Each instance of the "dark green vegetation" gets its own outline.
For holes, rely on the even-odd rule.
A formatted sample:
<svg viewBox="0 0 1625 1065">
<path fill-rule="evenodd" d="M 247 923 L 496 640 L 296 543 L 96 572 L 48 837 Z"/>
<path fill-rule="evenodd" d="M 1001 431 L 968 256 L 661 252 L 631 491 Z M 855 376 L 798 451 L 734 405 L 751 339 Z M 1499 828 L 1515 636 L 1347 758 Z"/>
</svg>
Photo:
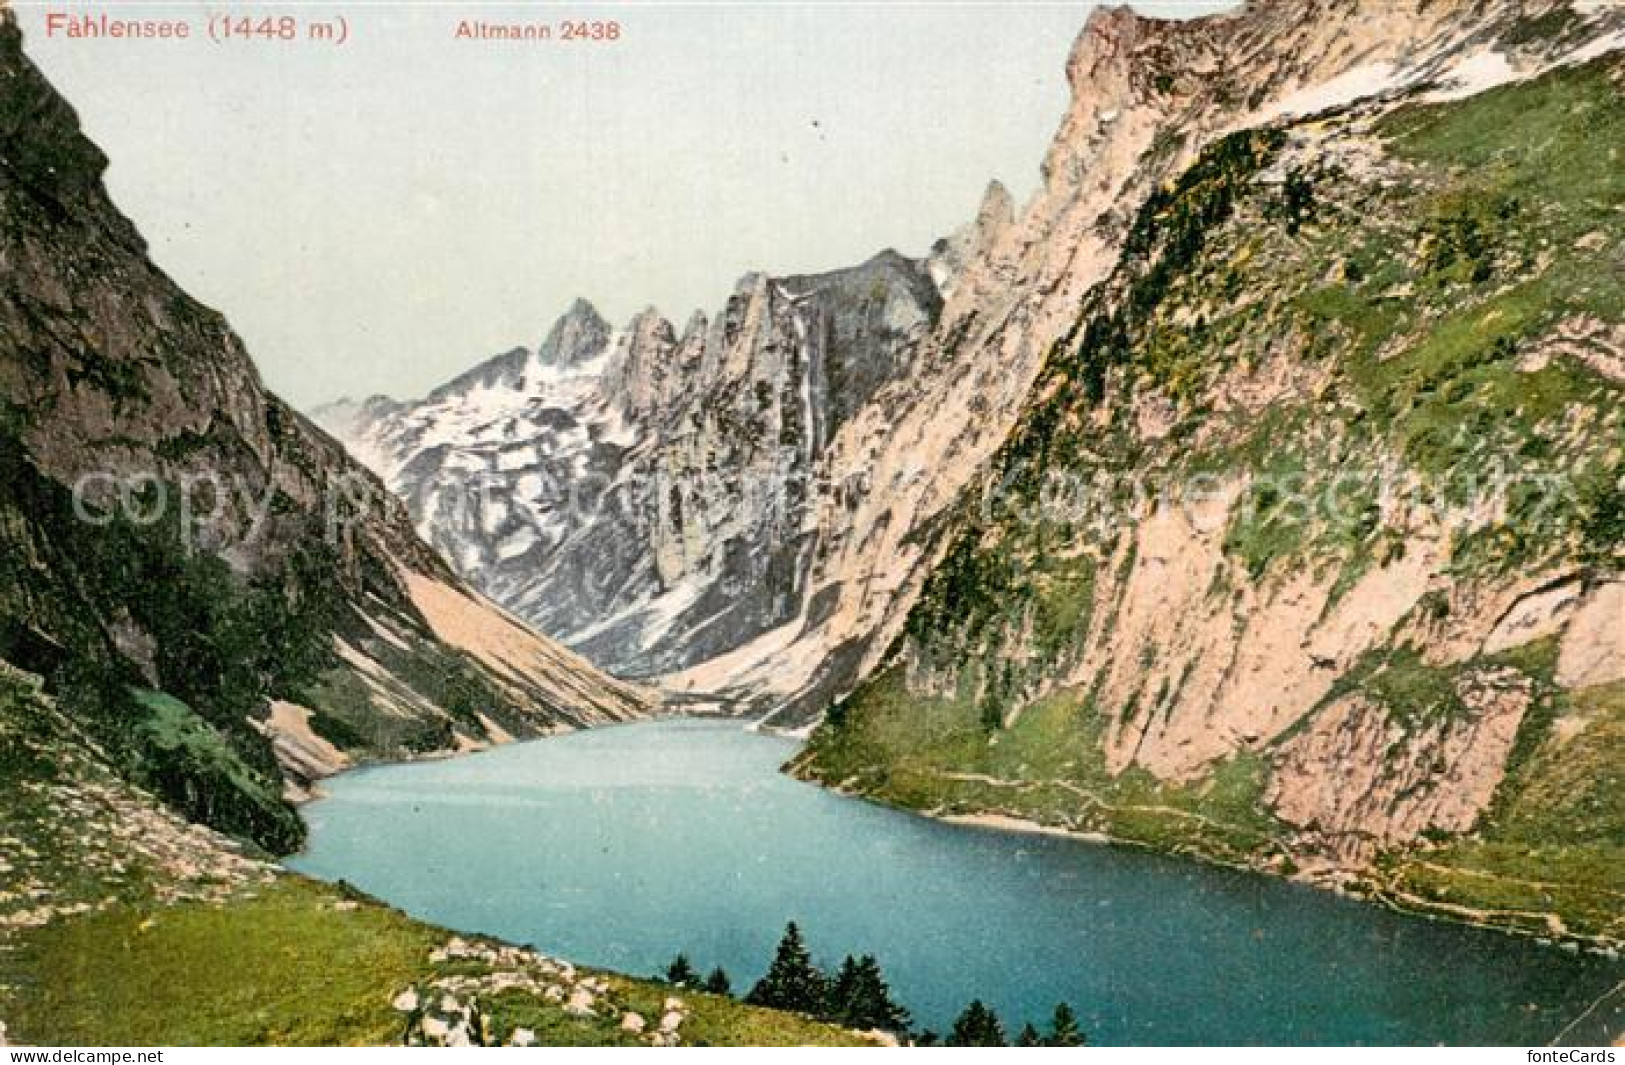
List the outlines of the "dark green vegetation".
<svg viewBox="0 0 1625 1065">
<path fill-rule="evenodd" d="M 906 1037 L 910 1024 L 909 1012 L 894 1001 L 876 959 L 870 954 L 857 959 L 848 954 L 833 980 L 814 964 L 794 921 L 789 923 L 766 974 L 752 989 L 746 999 L 750 1003 L 814 1016 L 857 1030 L 879 1030 Z"/>
<path fill-rule="evenodd" d="M 239 584 L 217 557 L 184 551 L 174 522 L 142 527 L 112 514 L 105 525 L 78 520 L 68 489 L 41 474 L 14 433 L 0 431 L 0 625 L 4 659 L 45 677 L 67 711 L 84 726 L 129 774 L 189 816 L 277 849 L 292 849 L 303 836 L 299 819 L 280 799 L 281 779 L 267 746 L 247 722 L 271 682 L 305 667 L 312 653 L 314 624 L 301 625 L 300 612 L 321 613 L 327 602 L 279 610 L 280 588 Z M 115 618 L 152 636 L 153 652 L 148 671 L 119 652 L 101 619 Z M 174 698 L 143 697 L 139 689 L 162 685 Z"/>
<path fill-rule="evenodd" d="M 874 956 L 866 954 L 857 958 L 847 955 L 828 989 L 826 1010 L 829 1016 L 845 1026 L 860 1030 L 879 1030 L 905 1033 L 910 1027 L 910 1013 L 892 999 L 890 989 Z"/>
<path fill-rule="evenodd" d="M 97 742 L 40 690 L 40 680 L 0 663 L 0 873 L 0 939 L 10 924 L 35 922 L 109 900 L 138 904 L 160 902 L 183 894 L 208 898 L 264 871 L 240 847 L 193 826 L 123 779 Z M 203 736 L 204 758 L 218 754 Z"/>
<path fill-rule="evenodd" d="M 747 996 L 747 1000 L 759 1005 L 809 1012 L 823 1009 L 828 997 L 828 982 L 826 977 L 814 964 L 796 924 L 792 920 L 787 927 L 768 970 Z"/>
<path fill-rule="evenodd" d="M 910 1012 L 895 1001 L 874 955 L 846 956 L 832 977 L 815 964 L 794 920 L 787 927 L 766 973 L 744 999 L 749 1004 L 811 1017 L 859 1032 L 884 1032 L 922 1046 L 938 1044 L 940 1037 L 930 1030 L 912 1031 Z M 996 1015 L 979 1000 L 972 1002 L 954 1026 L 947 1045 L 972 1046 L 1005 1046 L 1004 1030 Z M 1062 1003 L 1055 1008 L 1050 1036 L 1039 1040 L 1030 1023 L 1025 1028 L 1034 1031 L 1034 1045 L 1079 1046 L 1086 1040 L 1069 1005 Z M 685 954 L 678 954 L 665 973 L 667 983 L 691 989 L 703 986 Z M 725 973 L 718 988 L 712 986 L 721 970 L 715 970 L 704 989 L 724 995 L 728 993 Z"/>
<path fill-rule="evenodd" d="M 834 786 L 935 814 L 990 812 L 1234 863 L 1294 871 L 1300 845 L 1266 804 L 1276 747 L 1303 725 L 1245 744 L 1181 784 L 1106 765 L 1103 742 L 1117 725 L 1155 720 L 1180 706 L 1192 668 L 1108 704 L 1090 662 L 1110 661 L 1128 576 L 1137 567 L 1135 494 L 1177 490 L 1199 477 L 1244 486 L 1223 527 L 1224 563 L 1206 596 L 1216 628 L 1289 578 L 1308 572 L 1330 580 L 1328 611 L 1366 575 L 1400 561 L 1429 522 L 1447 550 L 1438 588 L 1409 617 L 1419 629 L 1447 623 L 1453 587 L 1493 589 L 1532 573 L 1569 572 L 1594 586 L 1625 563 L 1625 398 L 1616 361 L 1625 305 L 1625 104 L 1617 56 L 1449 104 L 1401 107 L 1361 133 L 1334 120 L 1232 135 L 1209 146 L 1185 172 L 1157 186 L 1127 228 L 1123 262 L 1085 298 L 1074 328 L 1052 347 L 1021 422 L 946 532 L 944 551 L 886 667 L 838 705 L 793 769 Z M 1520 929 L 1619 940 L 1625 858 L 1619 824 L 1617 691 L 1565 691 L 1554 681 L 1550 643 L 1437 668 L 1414 637 L 1391 634 L 1345 672 L 1331 696 L 1358 692 L 1379 706 L 1399 738 L 1444 726 L 1468 713 L 1459 689 L 1477 669 L 1514 668 L 1535 692 L 1493 803 L 1469 836 L 1420 840 L 1381 858 L 1367 885 L 1396 903 Z M 1162 649 L 1141 643 L 1147 673 Z"/>
<path fill-rule="evenodd" d="M 0 657 L 45 678 L 47 688 L 107 751 L 129 779 L 155 792 L 187 816 L 280 853 L 296 849 L 303 837 L 303 824 L 281 797 L 282 777 L 267 742 L 251 723 L 271 697 L 321 708 L 313 724 L 343 748 L 400 755 L 449 747 L 454 724 L 480 735 L 479 712 L 517 719 L 520 708 L 460 653 L 427 640 L 421 621 L 403 613 L 396 620 L 415 645 L 379 640 L 353 603 L 399 601 L 400 592 L 382 570 L 365 577 L 359 591 L 338 576 L 346 566 L 314 526 L 266 573 L 235 573 L 223 557 L 194 546 L 200 531 L 185 526 L 175 504 L 180 484 L 152 484 L 147 507 L 170 501 L 155 523 L 133 521 L 127 508 L 75 502 L 69 489 L 43 472 L 11 426 L 15 418 L 0 424 Z M 371 649 L 399 686 L 402 698 L 439 706 L 444 716 L 380 715 L 369 691 L 334 653 L 334 637 Z"/>
<path fill-rule="evenodd" d="M 934 1045 L 940 1038 L 929 1030 L 913 1032 L 909 1011 L 894 1001 L 876 957 L 847 955 L 832 977 L 815 964 L 795 921 L 789 922 L 767 971 L 746 996 L 746 1003 L 816 1018 L 856 1031 L 879 1031 L 923 1045 Z M 971 1003 L 954 1027 L 948 1045 L 981 1046 L 1004 1045 L 1003 1029 L 995 1014 L 978 1000 Z M 1071 1007 L 1063 1002 L 1056 1007 L 1049 1036 L 1036 1045 L 1077 1046 L 1085 1042 Z M 665 973 L 667 982 L 686 989 L 701 986 L 698 976 L 685 955 L 679 953 Z M 708 991 L 727 995 L 727 976 L 716 970 L 705 984 Z"/>
<path fill-rule="evenodd" d="M 954 1022 L 946 1042 L 950 1046 L 1000 1047 L 1008 1045 L 1003 1024 L 994 1011 L 979 1000 L 973 1000 Z M 1084 1045 L 1086 1038 L 1078 1028 L 1075 1015 L 1068 1004 L 1060 1003 L 1055 1007 L 1047 1037 L 1041 1034 L 1031 1022 L 1024 1024 L 1014 1044 L 1025 1047 L 1075 1047 Z"/>
<path fill-rule="evenodd" d="M 666 982 L 679 987 L 696 987 L 700 985 L 700 976 L 693 968 L 686 955 L 679 952 L 665 971 L 664 978 Z"/>
<path fill-rule="evenodd" d="M 965 1047 L 999 1047 L 1008 1045 L 1002 1023 L 994 1012 L 979 1000 L 973 1000 L 953 1023 L 946 1045 Z"/>
</svg>

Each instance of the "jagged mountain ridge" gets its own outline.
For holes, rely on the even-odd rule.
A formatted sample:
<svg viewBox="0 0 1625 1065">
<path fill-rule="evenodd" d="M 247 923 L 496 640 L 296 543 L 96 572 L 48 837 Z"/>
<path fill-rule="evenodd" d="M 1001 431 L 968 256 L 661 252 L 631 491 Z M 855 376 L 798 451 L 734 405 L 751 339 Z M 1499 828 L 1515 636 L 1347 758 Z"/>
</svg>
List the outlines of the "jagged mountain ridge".
<svg viewBox="0 0 1625 1065">
<path fill-rule="evenodd" d="M 585 301 L 577 301 L 534 352 L 523 347 L 496 357 L 409 404 L 383 398 L 330 405 L 312 412 L 405 498 L 421 530 L 464 574 L 527 619 L 615 672 L 646 677 L 693 666 L 796 619 L 808 606 L 804 585 L 819 542 L 812 515 L 823 453 L 830 439 L 886 384 L 908 377 L 915 346 L 941 309 L 937 282 L 953 273 L 949 259 L 918 262 L 888 251 L 858 267 L 817 276 L 744 278 L 714 323 L 696 314 L 681 333 L 650 309 L 616 332 Z"/>
<path fill-rule="evenodd" d="M 791 726 L 808 721 L 870 671 L 899 634 L 920 583 L 937 558 L 947 514 L 1011 429 L 1045 354 L 1072 324 L 1078 300 L 1109 271 L 1137 203 L 1188 165 L 1202 147 L 1228 131 L 1374 94 L 1455 79 L 1461 92 L 1531 73 L 1561 41 L 1536 38 L 1507 53 L 1495 50 L 1506 34 L 1562 4 L 1349 3 L 1253 3 L 1232 14 L 1178 22 L 1143 18 L 1125 8 L 1096 10 L 1078 40 L 1066 69 L 1074 97 L 1044 164 L 1044 187 L 1022 210 L 995 184 L 974 223 L 939 244 L 922 267 L 935 290 L 908 300 L 916 334 L 882 352 L 862 343 L 845 361 L 875 368 L 857 404 L 814 403 L 806 424 L 826 427 L 787 465 L 769 459 L 749 439 L 756 413 L 750 378 L 779 383 L 785 365 L 820 366 L 815 353 L 786 356 L 778 343 L 693 342 L 707 325 L 699 318 L 679 338 L 658 316 L 644 315 L 616 343 L 627 352 L 603 383 L 605 399 L 624 410 L 673 412 L 665 426 L 638 435 L 639 517 L 598 517 L 539 540 L 509 565 L 478 565 L 492 539 L 463 519 L 438 519 L 420 497 L 424 477 L 399 472 L 418 452 L 392 427 L 401 417 L 393 405 L 373 404 L 381 416 L 328 424 L 409 500 L 421 529 L 492 595 L 596 660 L 684 692 L 719 694 Z M 769 338 L 794 334 L 799 305 L 759 278 L 745 280 L 729 305 Z M 774 484 L 771 502 L 742 505 L 729 498 L 744 482 Z M 463 471 L 425 453 L 420 459 L 454 496 Z M 782 433 L 785 407 L 775 400 L 769 415 Z M 744 291 L 756 291 L 757 309 L 739 306 Z M 380 462 L 378 439 L 393 441 Z"/>
<path fill-rule="evenodd" d="M 650 693 L 608 678 L 578 656 L 544 640 L 465 585 L 413 532 L 400 507 L 337 443 L 264 389 L 244 347 L 219 315 L 194 301 L 151 263 L 139 232 L 110 202 L 101 178 L 108 161 L 81 133 L 75 114 L 25 56 L 15 17 L 0 13 L 0 367 L 0 657 L 45 680 L 51 695 L 129 778 L 197 820 L 279 851 L 296 846 L 304 829 L 282 794 L 299 795 L 312 780 L 361 759 L 411 756 L 638 715 L 654 704 Z"/>
</svg>

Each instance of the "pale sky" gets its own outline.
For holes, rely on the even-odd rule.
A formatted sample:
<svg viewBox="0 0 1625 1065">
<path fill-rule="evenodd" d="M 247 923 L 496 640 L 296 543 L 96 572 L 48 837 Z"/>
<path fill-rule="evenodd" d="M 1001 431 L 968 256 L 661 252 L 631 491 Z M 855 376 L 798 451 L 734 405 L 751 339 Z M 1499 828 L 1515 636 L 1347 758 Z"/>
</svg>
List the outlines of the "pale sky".
<svg viewBox="0 0 1625 1065">
<path fill-rule="evenodd" d="M 988 179 L 999 177 L 1024 201 L 1067 101 L 1063 62 L 1091 3 L 493 5 L 356 1 L 229 9 L 348 21 L 347 43 L 47 40 L 46 12 L 100 10 L 125 18 L 185 18 L 200 36 L 217 4 L 18 4 L 28 53 L 77 109 L 88 133 L 113 160 L 107 180 L 117 204 L 142 228 L 158 264 L 236 326 L 271 387 L 300 406 L 377 392 L 411 397 L 503 349 L 536 344 L 573 297 L 586 296 L 617 326 L 651 303 L 680 325 L 695 308 L 713 314 L 745 271 L 810 272 L 853 264 L 888 246 L 914 256 L 972 216 Z M 581 17 L 618 20 L 622 36 L 616 43 L 456 41 L 459 20 L 556 22 Z M 1158 15 L 1223 7 L 1188 3 L 1136 5 Z"/>
</svg>

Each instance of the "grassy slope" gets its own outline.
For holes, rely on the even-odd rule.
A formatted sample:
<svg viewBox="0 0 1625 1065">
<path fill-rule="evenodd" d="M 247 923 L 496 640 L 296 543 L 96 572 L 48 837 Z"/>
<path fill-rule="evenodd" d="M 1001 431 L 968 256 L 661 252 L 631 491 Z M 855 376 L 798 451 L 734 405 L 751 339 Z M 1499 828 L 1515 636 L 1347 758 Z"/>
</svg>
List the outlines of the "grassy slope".
<svg viewBox="0 0 1625 1065">
<path fill-rule="evenodd" d="M 479 963 L 431 961 L 430 954 L 448 935 L 374 902 L 349 897 L 339 889 L 286 874 L 272 884 L 242 891 L 228 901 L 165 907 L 119 906 L 26 932 L 1 967 L 16 984 L 4 1013 L 14 1039 L 70 1044 L 161 1045 L 378 1045 L 400 1041 L 404 1018 L 389 1005 L 395 993 L 449 974 L 478 975 Z M 623 1008 L 657 1019 L 670 987 L 613 976 L 611 999 L 618 1008 L 599 1017 L 581 1019 L 521 991 L 482 1002 L 500 1039 L 522 1024 L 536 1031 L 540 1045 L 616 1045 L 637 1043 L 617 1026 Z M 859 1038 L 835 1028 L 713 996 L 683 993 L 693 1012 L 683 1026 L 684 1041 L 716 1044 L 809 1045 L 858 1044 Z"/>
<path fill-rule="evenodd" d="M 896 670 L 875 678 L 848 709 L 850 725 L 819 731 L 795 764 L 798 771 L 816 773 L 819 779 L 891 804 L 942 814 L 992 812 L 1084 833 L 1102 833 L 1121 841 L 1238 864 L 1256 864 L 1260 856 L 1280 853 L 1274 841 L 1279 828 L 1260 808 L 1261 767 L 1254 757 L 1236 757 L 1195 788 L 1165 783 L 1136 768 L 1114 776 L 1106 770 L 1099 737 L 1100 720 L 1086 693 L 1068 689 L 1028 707 L 1013 725 L 991 736 L 983 729 L 978 708 L 968 699 L 924 699 L 907 693 Z"/>
<path fill-rule="evenodd" d="M 1349 455 L 1390 455 L 1432 489 L 1450 495 L 1457 475 L 1502 459 L 1534 473 L 1577 474 L 1579 489 L 1542 514 L 1521 507 L 1453 543 L 1453 570 L 1494 580 L 1563 558 L 1617 571 L 1624 546 L 1618 483 L 1625 470 L 1625 392 L 1568 356 L 1535 370 L 1519 361 L 1561 322 L 1584 315 L 1615 324 L 1625 316 L 1625 103 L 1615 81 L 1619 63 L 1604 61 L 1453 104 L 1404 110 L 1379 128 L 1405 177 L 1374 187 L 1338 173 L 1312 173 L 1309 215 L 1297 220 L 1277 189 L 1250 183 L 1259 143 L 1221 145 L 1143 216 L 1134 239 L 1184 248 L 1176 271 L 1140 266 L 1115 282 L 1112 298 L 1135 313 L 1113 317 L 1110 302 L 1087 303 L 1076 331 L 1052 352 L 1031 409 L 999 460 L 1020 503 L 1039 491 L 1035 468 L 1181 475 L 1196 471 L 1305 476 L 1310 486 L 1342 471 Z M 890 802 L 931 811 L 995 811 L 1227 861 L 1287 867 L 1276 844 L 1278 827 L 1260 804 L 1266 758 L 1238 756 L 1192 787 L 1161 785 L 1135 770 L 1111 778 L 1097 749 L 1103 716 L 1086 687 L 1024 701 L 1018 696 L 1074 663 L 1099 574 L 1088 560 L 1111 557 L 1111 529 L 1003 519 L 968 516 L 910 620 L 908 649 L 959 695 L 940 699 L 907 690 L 898 668 L 879 674 L 836 709 L 795 767 L 804 774 Z M 1620 826 L 1619 691 L 1559 692 L 1550 684 L 1550 662 L 1531 652 L 1518 662 L 1545 694 L 1520 735 L 1513 767 L 1479 833 L 1434 850 L 1388 856 L 1378 886 L 1404 905 L 1526 912 L 1477 914 L 1488 922 L 1544 931 L 1557 913 L 1571 931 L 1621 938 L 1625 896 Z M 1404 548 L 1373 506 L 1307 522 L 1264 498 L 1230 525 L 1225 548 L 1247 579 L 1264 581 L 1305 566 L 1334 567 L 1340 589 Z M 1259 416 L 1240 418 L 1209 408 L 1204 388 L 1237 361 L 1286 344 L 1331 376 L 1324 395 L 1285 397 Z M 1452 670 L 1429 670 L 1402 649 L 1340 686 L 1365 690 L 1402 729 L 1461 705 L 1447 697 Z M 1103 428 L 1092 413 L 1111 398 L 1108 370 L 1175 399 L 1180 413 L 1163 444 L 1137 440 L 1120 403 Z M 1565 713 L 1589 724 L 1567 741 L 1552 726 Z M 1170 693 L 1145 691 L 1136 701 L 1155 707 Z"/>
<path fill-rule="evenodd" d="M 336 887 L 277 871 L 241 844 L 183 820 L 148 793 L 127 784 L 92 738 L 37 690 L 37 681 L 0 662 L 0 1015 L 13 1042 L 122 1045 L 365 1044 L 399 1040 L 404 1018 L 389 1007 L 396 992 L 456 972 L 479 971 L 477 963 L 432 962 L 431 954 L 450 934 Z M 484 1004 L 500 1039 L 520 1024 L 534 1029 L 541 1045 L 619 1043 L 631 1039 L 617 1027 L 621 1008 L 655 1019 L 670 989 L 650 982 L 611 976 L 613 1015 L 581 1020 L 526 993 L 510 993 Z M 834 1044 L 860 1041 L 850 1032 L 722 998 L 682 993 L 691 1010 L 682 1030 L 683 1041 L 722 1044 Z M 178 702 L 148 695 L 156 741 L 208 761 L 222 756 L 223 747 Z"/>
<path fill-rule="evenodd" d="M 276 884 L 244 892 L 223 905 L 185 904 L 160 910 L 126 905 L 50 925 L 23 935 L 11 965 L 26 974 L 6 1016 L 16 1038 L 76 1044 L 185 1045 L 340 1044 L 389 1042 L 399 1025 L 388 1000 L 422 971 L 438 936 L 430 930 L 380 906 L 337 912 L 327 889 L 285 877 Z"/>
</svg>

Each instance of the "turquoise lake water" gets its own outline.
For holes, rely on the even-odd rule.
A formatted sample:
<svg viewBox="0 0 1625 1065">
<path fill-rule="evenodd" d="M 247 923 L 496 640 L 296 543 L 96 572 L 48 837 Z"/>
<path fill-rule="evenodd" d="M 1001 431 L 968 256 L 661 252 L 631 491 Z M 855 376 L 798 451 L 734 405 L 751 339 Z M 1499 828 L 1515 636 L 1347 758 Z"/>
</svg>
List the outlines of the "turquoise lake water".
<svg viewBox="0 0 1625 1065">
<path fill-rule="evenodd" d="M 1012 1033 L 1027 1019 L 1040 1023 L 1058 1000 L 1072 1002 L 1093 1042 L 1105 1044 L 1544 1043 L 1625 976 L 1625 966 L 1491 933 L 1406 917 L 1297 885 L 1119 847 L 947 825 L 829 793 L 778 773 L 796 745 L 722 722 L 661 721 L 576 733 L 453 760 L 360 770 L 325 782 L 330 796 L 306 808 L 311 846 L 290 865 L 317 877 L 346 880 L 416 916 L 458 929 L 492 934 L 588 965 L 653 975 L 680 949 L 702 970 L 724 966 L 741 994 L 764 969 L 786 920 L 798 920 L 816 958 L 831 966 L 847 953 L 876 953 L 895 991 L 921 1024 L 942 1031 L 973 996 L 992 1003 Z M 1620 1015 L 1598 1008 L 1589 1023 L 1618 1024 Z"/>
</svg>

